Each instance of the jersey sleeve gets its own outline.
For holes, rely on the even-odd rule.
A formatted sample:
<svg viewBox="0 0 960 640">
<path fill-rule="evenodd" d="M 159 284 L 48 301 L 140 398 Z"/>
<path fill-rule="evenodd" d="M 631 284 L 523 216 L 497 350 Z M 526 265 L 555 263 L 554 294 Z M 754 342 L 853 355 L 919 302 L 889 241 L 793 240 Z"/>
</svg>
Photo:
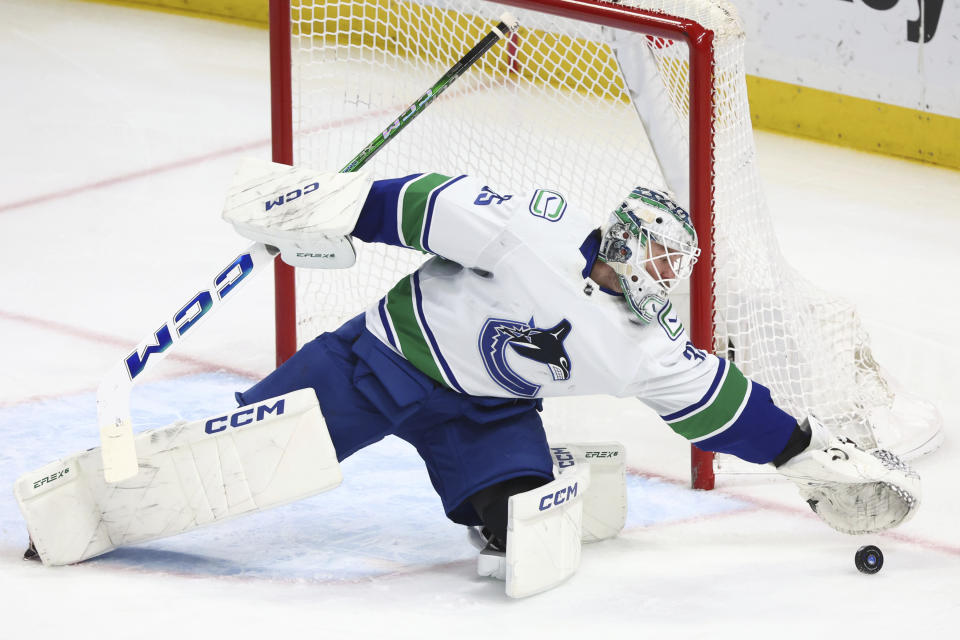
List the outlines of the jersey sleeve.
<svg viewBox="0 0 960 640">
<path fill-rule="evenodd" d="M 660 361 L 655 369 L 647 366 L 636 396 L 653 408 L 672 429 L 702 450 L 731 454 L 753 463 L 768 463 L 783 451 L 798 421 L 775 404 L 767 387 L 744 376 L 734 363 L 695 348 L 682 328 L 674 335 L 661 317 L 668 341 L 675 335 L 672 342 L 659 339 L 661 348 L 651 350 L 651 357 Z"/>
<path fill-rule="evenodd" d="M 468 267 L 490 269 L 498 257 L 497 241 L 503 235 L 511 217 L 510 196 L 502 197 L 492 192 L 481 180 L 465 175 L 453 177 L 435 173 L 423 173 L 392 179 L 375 181 L 368 195 L 352 235 L 360 240 L 410 248 L 442 257 Z"/>
</svg>

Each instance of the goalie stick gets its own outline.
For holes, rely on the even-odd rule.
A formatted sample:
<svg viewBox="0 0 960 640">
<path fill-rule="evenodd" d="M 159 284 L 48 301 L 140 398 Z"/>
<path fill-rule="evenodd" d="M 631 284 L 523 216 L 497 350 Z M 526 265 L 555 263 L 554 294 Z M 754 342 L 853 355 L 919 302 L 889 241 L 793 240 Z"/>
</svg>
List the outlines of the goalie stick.
<svg viewBox="0 0 960 640">
<path fill-rule="evenodd" d="M 130 353 L 108 371 L 97 392 L 97 407 L 104 475 L 106 482 L 115 483 L 134 476 L 138 471 L 130 408 L 130 393 L 137 378 L 165 357 L 203 320 L 207 319 L 229 299 L 233 299 L 239 287 L 263 269 L 278 253 L 276 248 L 260 243 L 253 243 L 200 289 L 194 296 L 156 330 L 138 343 Z M 460 59 L 431 87 L 392 122 L 358 154 L 341 169 L 340 173 L 349 173 L 359 169 L 426 108 L 436 98 L 498 42 L 520 26 L 512 15 L 505 13 L 499 17 L 500 22 Z"/>
</svg>

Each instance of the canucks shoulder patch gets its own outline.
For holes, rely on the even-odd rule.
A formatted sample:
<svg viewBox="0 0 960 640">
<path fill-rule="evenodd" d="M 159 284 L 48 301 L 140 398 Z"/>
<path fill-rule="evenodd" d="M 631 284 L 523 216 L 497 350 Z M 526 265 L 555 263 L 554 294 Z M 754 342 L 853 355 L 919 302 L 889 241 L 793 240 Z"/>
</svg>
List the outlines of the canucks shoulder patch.
<svg viewBox="0 0 960 640">
<path fill-rule="evenodd" d="M 564 213 L 567 205 L 564 197 L 560 194 L 551 190 L 541 189 L 537 189 L 532 197 L 529 206 L 529 212 L 536 217 L 540 217 L 552 222 L 560 220 Z"/>
</svg>

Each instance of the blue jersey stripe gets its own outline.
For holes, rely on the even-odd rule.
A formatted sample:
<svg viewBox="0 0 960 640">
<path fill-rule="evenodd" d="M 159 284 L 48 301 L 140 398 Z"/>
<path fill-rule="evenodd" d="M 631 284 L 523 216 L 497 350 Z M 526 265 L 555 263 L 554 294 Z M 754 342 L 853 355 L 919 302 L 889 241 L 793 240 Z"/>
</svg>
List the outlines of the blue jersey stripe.
<svg viewBox="0 0 960 640">
<path fill-rule="evenodd" d="M 702 398 L 696 403 L 669 415 L 661 416 L 664 421 L 669 422 L 681 418 L 686 415 L 695 411 L 707 404 L 715 392 L 722 379 L 727 366 L 726 361 L 722 358 L 718 358 L 719 365 L 714 378 L 709 388 Z"/>
<path fill-rule="evenodd" d="M 386 295 L 379 300 L 378 308 L 380 319 L 385 331 L 386 335 L 391 346 L 399 352 L 399 349 L 390 326 L 386 311 Z"/>
<path fill-rule="evenodd" d="M 365 242 L 372 243 L 376 242 L 402 247 L 406 246 L 402 241 L 398 229 L 398 218 L 400 214 L 399 203 L 404 188 L 408 183 L 421 177 L 423 174 L 413 174 L 400 178 L 374 181 L 370 191 L 362 208 L 359 218 L 351 235 Z"/>
<path fill-rule="evenodd" d="M 422 247 L 426 252 L 434 253 L 429 246 L 429 234 L 436 201 L 440 193 L 447 188 L 467 176 L 461 175 L 450 180 L 434 190 L 429 199 L 422 235 Z"/>
<path fill-rule="evenodd" d="M 782 410 L 773 403 L 769 389 L 758 383 L 751 381 L 750 392 L 736 420 L 725 429 L 697 442 L 697 447 L 703 450 L 731 454 L 749 462 L 761 464 L 770 462 L 783 451 L 797 423 L 796 419 Z"/>
<path fill-rule="evenodd" d="M 414 294 L 416 309 L 425 334 L 429 341 L 437 360 L 442 368 L 451 386 L 461 393 L 466 393 L 456 379 L 451 369 L 442 354 L 435 337 L 426 320 L 423 308 L 423 302 L 420 284 L 420 274 L 419 270 L 413 273 Z"/>
</svg>

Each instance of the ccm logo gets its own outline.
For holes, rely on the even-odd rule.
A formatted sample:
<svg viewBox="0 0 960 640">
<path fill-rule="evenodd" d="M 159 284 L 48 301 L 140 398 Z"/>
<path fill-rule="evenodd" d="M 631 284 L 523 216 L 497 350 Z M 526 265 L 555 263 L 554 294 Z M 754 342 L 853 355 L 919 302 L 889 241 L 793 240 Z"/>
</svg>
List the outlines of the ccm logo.
<svg viewBox="0 0 960 640">
<path fill-rule="evenodd" d="M 614 450 L 602 451 L 588 451 L 584 454 L 586 458 L 610 458 L 618 456 L 618 451 Z"/>
<path fill-rule="evenodd" d="M 547 494 L 541 498 L 539 505 L 539 510 L 544 511 L 554 506 L 558 506 L 571 499 L 577 496 L 578 492 L 578 483 L 574 483 L 573 485 L 559 490 L 554 493 Z"/>
<path fill-rule="evenodd" d="M 573 454 L 563 447 L 553 447 L 551 450 L 559 468 L 561 469 L 575 465 Z"/>
<path fill-rule="evenodd" d="M 215 302 L 224 299 L 253 269 L 253 258 L 248 252 L 239 256 L 216 276 L 211 289 L 202 291 L 196 295 L 174 314 L 172 323 L 165 323 L 154 334 L 156 344 L 146 346 L 142 353 L 137 349 L 125 358 L 125 363 L 128 374 L 132 381 L 144 370 L 151 355 L 165 351 L 174 343 L 174 336 L 181 337 L 205 314 L 212 308 Z"/>
<path fill-rule="evenodd" d="M 209 434 L 214 434 L 226 430 L 228 426 L 233 427 L 241 427 L 252 423 L 261 421 L 269 414 L 273 414 L 277 416 L 283 415 L 284 411 L 284 400 L 281 399 L 271 406 L 264 404 L 246 408 L 229 415 L 209 419 L 206 423 L 204 431 Z"/>
<path fill-rule="evenodd" d="M 265 202 L 265 211 L 269 211 L 276 206 L 281 206 L 302 196 L 317 190 L 319 187 L 319 182 L 314 182 L 304 186 L 293 190 L 275 200 Z"/>
<path fill-rule="evenodd" d="M 420 97 L 416 103 L 410 106 L 408 110 L 385 129 L 382 133 L 383 140 L 386 140 L 393 132 L 397 130 L 411 118 L 416 115 L 417 111 L 423 108 L 435 98 L 437 94 L 433 93 L 433 88 L 430 88 Z"/>
<path fill-rule="evenodd" d="M 434 93 L 434 88 L 430 88 L 403 114 L 392 123 L 376 138 L 372 141 L 349 163 L 339 172 L 348 174 L 371 157 L 392 134 L 400 129 L 424 107 L 432 101 L 439 93 Z"/>
</svg>

